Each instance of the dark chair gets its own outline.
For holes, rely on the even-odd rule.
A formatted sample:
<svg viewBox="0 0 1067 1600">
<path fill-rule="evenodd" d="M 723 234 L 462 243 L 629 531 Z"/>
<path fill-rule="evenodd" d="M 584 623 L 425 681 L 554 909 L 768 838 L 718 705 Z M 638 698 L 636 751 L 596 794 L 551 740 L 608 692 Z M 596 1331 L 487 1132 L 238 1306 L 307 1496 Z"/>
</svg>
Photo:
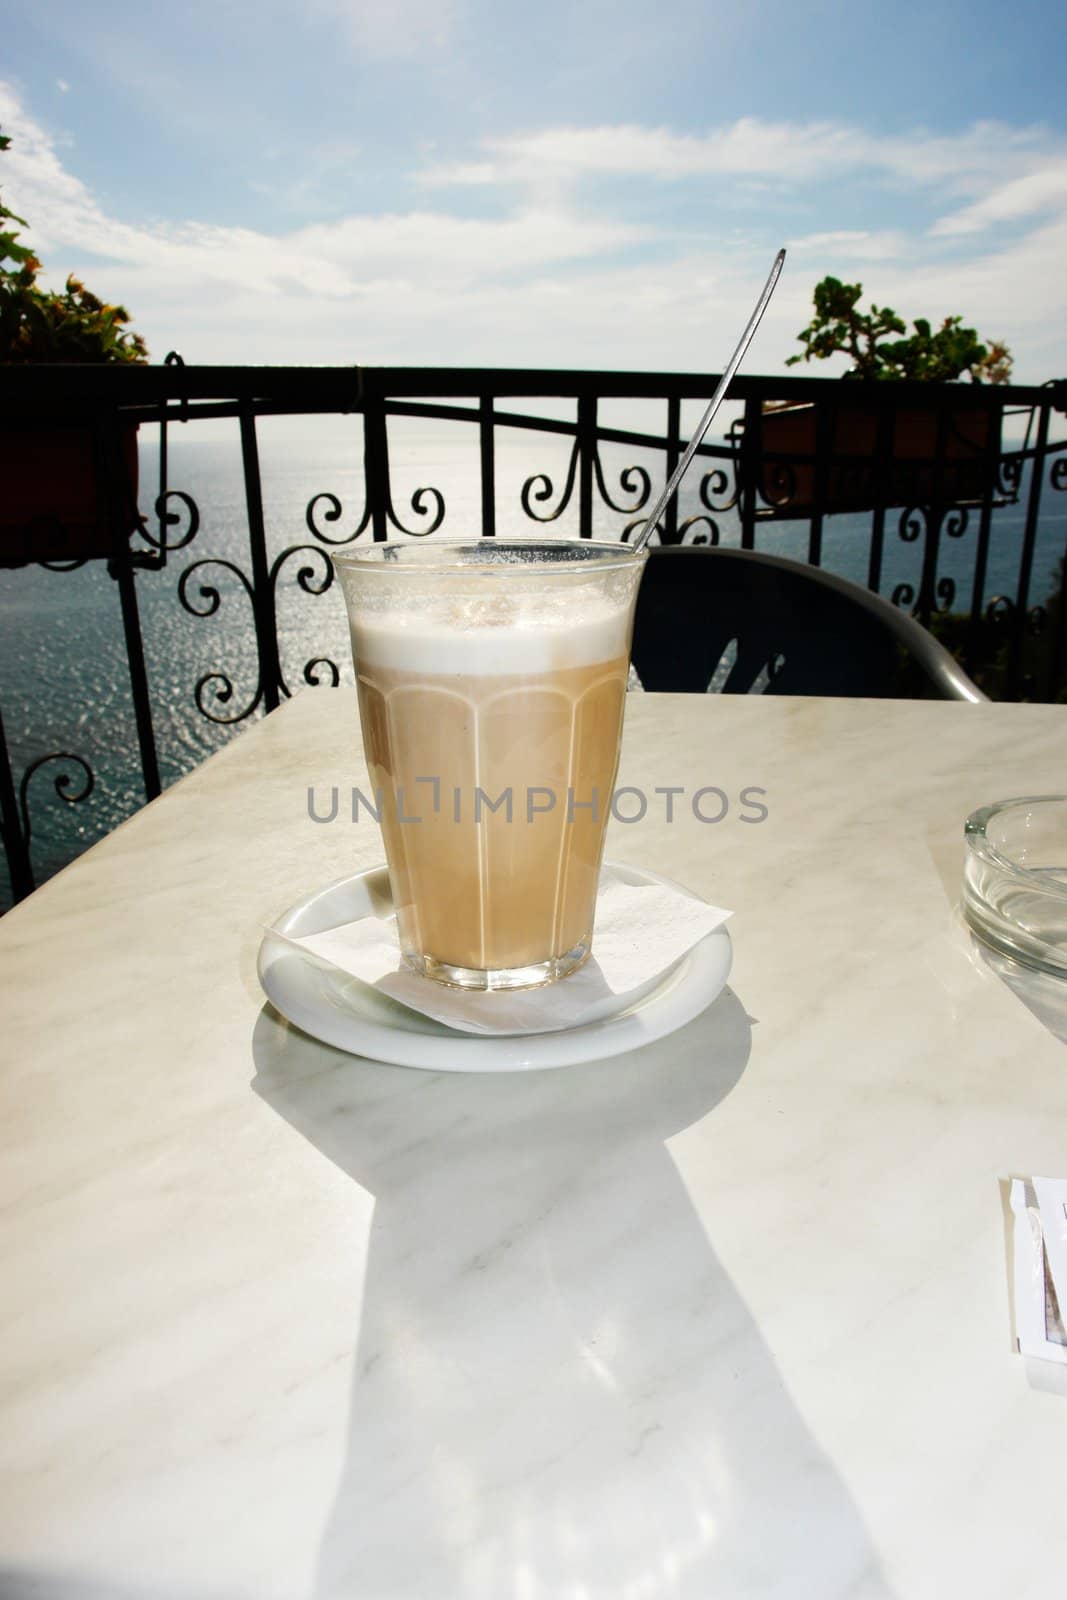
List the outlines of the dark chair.
<svg viewBox="0 0 1067 1600">
<path fill-rule="evenodd" d="M 653 548 L 643 577 L 635 619 L 633 662 L 644 689 L 654 691 L 749 693 L 956 699 L 977 702 L 987 699 L 953 658 L 918 622 L 883 598 L 829 572 L 777 557 L 732 548 L 682 546 Z"/>
</svg>

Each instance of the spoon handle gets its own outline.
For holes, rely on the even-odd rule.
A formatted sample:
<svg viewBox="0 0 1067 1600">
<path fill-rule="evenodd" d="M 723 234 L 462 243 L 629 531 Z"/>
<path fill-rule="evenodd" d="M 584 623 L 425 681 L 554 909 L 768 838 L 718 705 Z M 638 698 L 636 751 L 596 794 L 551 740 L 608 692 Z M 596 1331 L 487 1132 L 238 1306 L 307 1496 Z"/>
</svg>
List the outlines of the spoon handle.
<svg viewBox="0 0 1067 1600">
<path fill-rule="evenodd" d="M 632 547 L 636 552 L 643 548 L 686 472 L 696 451 L 717 411 L 758 327 L 773 293 L 782 270 L 786 254 L 785 249 L 780 249 L 757 303 L 738 344 L 725 369 L 698 426 L 668 483 Z"/>
</svg>

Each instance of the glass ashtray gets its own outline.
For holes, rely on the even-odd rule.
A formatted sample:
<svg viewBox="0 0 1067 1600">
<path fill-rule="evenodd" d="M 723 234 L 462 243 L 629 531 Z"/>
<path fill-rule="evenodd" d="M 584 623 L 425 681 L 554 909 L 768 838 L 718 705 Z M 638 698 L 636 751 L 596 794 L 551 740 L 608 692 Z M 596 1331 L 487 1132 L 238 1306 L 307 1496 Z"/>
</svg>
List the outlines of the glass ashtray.
<svg viewBox="0 0 1067 1600">
<path fill-rule="evenodd" d="M 1067 795 L 1051 795 L 1002 800 L 974 812 L 965 823 L 965 857 L 963 883 L 963 913 L 971 929 L 984 944 L 1028 967 L 1067 980 Z"/>
</svg>

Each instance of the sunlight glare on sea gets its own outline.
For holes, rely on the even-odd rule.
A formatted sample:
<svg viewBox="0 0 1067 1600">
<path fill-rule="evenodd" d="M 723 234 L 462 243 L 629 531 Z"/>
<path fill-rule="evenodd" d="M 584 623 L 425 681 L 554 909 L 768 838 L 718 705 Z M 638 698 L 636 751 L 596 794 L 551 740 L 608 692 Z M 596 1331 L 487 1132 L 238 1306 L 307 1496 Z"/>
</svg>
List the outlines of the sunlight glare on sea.
<svg viewBox="0 0 1067 1600">
<path fill-rule="evenodd" d="M 36 772 L 29 789 L 34 871 L 39 883 L 141 805 L 143 795 L 118 594 L 101 561 L 64 574 L 37 567 L 0 572 L 0 702 L 15 781 L 36 758 L 62 750 L 82 755 L 95 773 L 95 790 L 82 804 L 68 805 L 54 790 L 59 763 Z M 248 725 L 248 720 L 214 723 L 198 710 L 195 693 L 215 716 L 232 719 L 255 699 L 258 675 L 251 605 L 240 576 L 217 563 L 229 562 L 250 578 L 248 527 L 236 421 L 170 427 L 168 485 L 193 497 L 201 525 L 191 546 L 171 554 L 163 572 L 139 572 L 137 587 L 162 779 L 168 785 Z M 342 508 L 336 521 L 326 520 L 327 501 L 317 502 L 316 525 L 333 540 L 356 528 L 363 513 L 362 429 L 354 417 L 260 418 L 258 429 L 269 562 L 291 547 L 316 543 L 306 524 L 313 497 L 332 493 Z M 426 527 L 436 508 L 433 495 L 424 496 L 422 516 L 411 505 L 419 488 L 439 490 L 446 508 L 438 537 L 469 538 L 480 532 L 481 492 L 477 428 L 464 423 L 393 418 L 389 423 L 391 491 L 397 518 L 412 531 Z M 342 684 L 353 680 L 343 603 L 335 585 L 319 596 L 304 592 L 298 574 L 309 567 L 313 589 L 326 579 L 325 546 L 284 560 L 275 587 L 282 672 L 291 691 L 304 687 L 304 666 L 312 657 L 336 662 Z M 523 483 L 537 473 L 548 478 L 532 485 L 531 506 L 542 516 L 559 506 L 573 443 L 567 436 L 498 427 L 496 451 L 496 511 L 498 536 L 577 536 L 577 491 L 561 517 L 538 528 L 522 507 Z M 870 518 L 838 515 L 823 522 L 823 565 L 862 584 L 866 582 Z M 996 512 L 985 596 L 1015 592 L 1025 503 Z M 654 449 L 607 443 L 600 448 L 606 491 L 624 509 L 635 501 L 620 476 L 628 466 L 644 466 L 655 490 L 662 483 L 663 455 Z M 1067 518 L 1046 492 L 1034 563 L 1033 600 L 1044 599 L 1063 547 Z M 887 513 L 882 593 L 919 578 L 923 545 L 897 537 L 898 512 Z M 957 581 L 957 609 L 969 608 L 977 519 L 974 513 L 964 537 L 943 540 L 939 575 Z M 665 423 L 663 402 L 601 403 L 601 425 L 659 432 Z M 757 531 L 757 548 L 803 560 L 808 554 L 808 523 L 764 523 Z M 140 447 L 142 512 L 150 518 L 158 481 L 159 445 L 146 429 Z M 616 539 L 632 518 L 595 495 L 594 533 Z M 206 563 L 187 580 L 189 602 L 206 612 L 201 586 L 217 588 L 221 600 L 213 615 L 193 615 L 178 601 L 178 580 L 193 563 Z M 710 514 L 700 502 L 700 477 L 695 468 L 680 491 L 679 518 Z M 568 415 L 561 402 L 513 400 L 498 408 L 547 417 Z M 723 544 L 739 543 L 738 518 L 732 511 L 713 518 Z M 696 422 L 700 406 L 683 407 L 683 433 Z M 10 902 L 5 866 L 0 861 L 0 906 Z M 704 522 L 692 534 L 710 533 Z"/>
</svg>

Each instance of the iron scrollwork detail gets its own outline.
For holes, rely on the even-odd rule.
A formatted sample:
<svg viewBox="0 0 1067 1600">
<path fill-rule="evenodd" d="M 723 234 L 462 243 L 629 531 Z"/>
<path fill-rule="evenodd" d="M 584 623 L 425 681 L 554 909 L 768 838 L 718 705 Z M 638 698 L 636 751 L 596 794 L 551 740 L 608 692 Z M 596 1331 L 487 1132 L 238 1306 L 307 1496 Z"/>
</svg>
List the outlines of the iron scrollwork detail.
<svg viewBox="0 0 1067 1600">
<path fill-rule="evenodd" d="M 740 480 L 737 457 L 732 454 L 728 457 L 729 471 L 725 465 L 710 468 L 700 479 L 698 495 L 701 504 L 713 515 L 721 515 L 738 505 L 740 494 Z"/>
<path fill-rule="evenodd" d="M 698 492 L 699 501 L 705 509 L 682 520 L 677 526 L 677 540 L 680 544 L 717 546 L 720 541 L 720 530 L 717 517 L 737 504 L 739 493 L 736 477 L 733 488 L 729 488 L 729 477 L 722 467 L 711 469 L 701 476 Z M 631 535 L 646 525 L 647 519 L 637 519 L 625 527 L 622 535 L 623 541 L 628 541 Z M 661 541 L 662 525 L 657 523 L 652 536 Z M 724 494 L 726 498 L 718 499 L 712 497 Z M 702 527 L 705 532 L 694 532 Z"/>
<path fill-rule="evenodd" d="M 533 501 L 543 503 L 551 501 L 554 491 L 552 479 L 545 473 L 536 474 L 525 480 L 520 493 L 521 506 L 529 519 L 542 523 L 557 520 L 569 503 L 573 493 L 576 477 L 579 450 L 577 440 L 575 440 L 568 463 L 566 480 L 556 509 L 542 513 L 534 508 Z"/>
<path fill-rule="evenodd" d="M 994 493 L 1012 503 L 1017 501 L 1023 474 L 1023 457 L 1021 453 L 1001 455 L 996 459 Z"/>
<path fill-rule="evenodd" d="M 943 577 L 938 580 L 935 591 L 938 611 L 945 614 L 950 613 L 955 600 L 957 589 L 955 581 L 949 577 Z"/>
<path fill-rule="evenodd" d="M 1031 636 L 1038 637 L 1044 632 L 1048 624 L 1049 618 L 1048 608 L 1042 603 L 1037 603 L 1028 610 L 1026 620 L 1027 629 Z"/>
<path fill-rule="evenodd" d="M 336 547 L 355 542 L 371 524 L 371 504 L 369 496 L 356 529 L 339 537 L 331 537 L 320 523 L 334 523 L 340 521 L 343 514 L 342 502 L 331 492 L 321 492 L 311 498 L 306 507 L 305 518 L 309 532 L 323 544 Z M 413 493 L 409 503 L 416 516 L 430 516 L 429 524 L 424 527 L 410 527 L 401 521 L 393 504 L 391 493 L 387 494 L 385 502 L 385 518 L 401 533 L 411 537 L 426 537 L 435 532 L 443 523 L 446 511 L 444 496 L 435 486 L 419 486 Z M 320 512 L 319 507 L 323 502 L 327 508 Z M 322 591 L 308 590 L 313 593 Z"/>
<path fill-rule="evenodd" d="M 202 609 L 188 593 L 193 574 L 207 567 L 219 567 L 236 577 L 246 594 L 255 615 L 255 595 L 249 579 L 236 564 L 223 558 L 206 558 L 194 563 L 182 573 L 178 586 L 178 596 L 183 608 L 192 615 L 205 618 L 217 613 L 221 604 L 220 590 L 212 584 L 200 582 L 198 595 L 203 603 Z M 263 698 L 262 672 L 260 668 L 253 697 L 243 708 L 231 715 L 217 715 L 206 703 L 206 691 L 211 687 L 216 705 L 227 705 L 233 700 L 235 691 L 232 679 L 222 671 L 207 672 L 199 678 L 194 689 L 194 699 L 198 709 L 207 720 L 220 725 L 231 725 L 244 720 L 257 709 Z"/>
<path fill-rule="evenodd" d="M 149 530 L 146 519 L 140 519 L 138 531 L 143 539 L 155 550 L 164 555 L 186 548 L 195 538 L 200 528 L 200 512 L 195 500 L 187 492 L 178 490 L 167 490 L 154 501 L 154 509 L 159 520 L 160 533 L 158 538 Z M 167 529 L 181 525 L 182 517 L 179 511 L 171 509 L 169 504 L 172 500 L 177 502 L 188 516 L 188 526 L 174 541 L 168 538 Z"/>
<path fill-rule="evenodd" d="M 992 597 L 986 605 L 984 611 L 984 618 L 986 622 L 996 625 L 1004 625 L 1014 616 L 1016 609 L 1015 601 L 1007 595 L 997 594 Z"/>
<path fill-rule="evenodd" d="M 918 540 L 925 530 L 927 525 L 927 514 L 925 508 L 917 505 L 911 505 L 902 510 L 898 524 L 898 536 L 903 542 L 912 543 Z"/>
<path fill-rule="evenodd" d="M 86 565 L 88 558 L 75 558 L 68 561 L 50 561 L 43 559 L 37 563 L 45 570 L 60 573 L 74 571 Z"/>
<path fill-rule="evenodd" d="M 679 543 L 698 546 L 704 545 L 718 546 L 720 542 L 720 529 L 713 517 L 705 514 L 698 514 L 685 519 L 678 527 Z M 706 528 L 706 532 L 698 533 L 693 531 L 700 527 Z"/>
<path fill-rule="evenodd" d="M 333 538 L 319 526 L 316 519 L 319 502 L 326 502 L 328 508 L 321 513 L 324 522 L 333 523 L 338 522 L 343 514 L 342 504 L 337 496 L 329 492 L 323 492 L 313 496 L 307 505 L 305 513 L 306 524 L 312 535 L 322 543 L 331 546 L 340 546 L 354 541 L 359 538 L 369 525 L 371 516 L 369 501 L 365 507 L 361 518 L 355 530 L 338 538 Z"/>
<path fill-rule="evenodd" d="M 269 580 L 276 603 L 278 581 L 283 567 L 292 557 L 302 554 L 322 562 L 322 573 L 317 572 L 314 566 L 306 562 L 297 571 L 296 582 L 303 592 L 316 597 L 326 593 L 334 582 L 334 569 L 326 553 L 318 546 L 303 544 L 289 547 L 278 555 L 269 569 Z M 321 686 L 324 680 L 319 674 L 324 668 L 328 675 L 327 681 L 332 688 L 340 685 L 340 674 L 337 664 L 329 657 L 316 657 L 305 663 L 302 674 L 304 682 L 311 686 Z M 283 676 L 279 662 L 279 691 L 288 698 L 291 691 Z"/>
<path fill-rule="evenodd" d="M 435 504 L 436 509 L 428 526 L 421 528 L 410 528 L 401 522 L 394 509 L 391 496 L 387 499 L 386 512 L 388 518 L 399 531 L 411 537 L 426 537 L 435 532 L 442 524 L 445 516 L 445 502 L 441 491 L 434 487 L 423 486 L 416 489 L 410 499 L 411 508 L 417 516 L 427 515 L 426 500 L 428 496 Z"/>
<path fill-rule="evenodd" d="M 317 596 L 324 593 L 332 586 L 334 574 L 332 566 L 324 551 L 313 545 L 303 544 L 288 547 L 276 557 L 269 570 L 270 583 L 275 590 L 282 567 L 293 555 L 306 554 L 321 560 L 323 569 L 320 575 L 311 564 L 306 564 L 298 569 L 296 579 L 298 586 L 307 594 Z"/>
<path fill-rule="evenodd" d="M 308 661 L 304 666 L 303 673 L 304 682 L 310 686 L 317 687 L 322 686 L 324 679 L 318 675 L 319 669 L 326 669 L 328 673 L 326 681 L 330 687 L 338 687 L 340 683 L 340 674 L 336 663 L 326 657 L 316 657 Z"/>
<path fill-rule="evenodd" d="M 599 450 L 595 450 L 593 457 L 594 474 L 599 492 L 606 505 L 612 510 L 620 514 L 632 516 L 647 504 L 651 493 L 651 477 L 644 467 L 636 464 L 624 467 L 619 474 L 619 486 L 624 493 L 636 496 L 632 505 L 624 505 L 613 500 L 607 488 Z"/>
<path fill-rule="evenodd" d="M 921 537 L 927 527 L 926 512 L 922 506 L 912 505 L 902 509 L 898 523 L 898 536 L 904 543 L 914 543 Z M 917 602 L 917 590 L 911 582 L 905 581 L 895 586 L 891 594 L 891 603 L 910 612 Z"/>
<path fill-rule="evenodd" d="M 678 544 L 696 546 L 717 546 L 720 542 L 720 529 L 714 518 L 706 514 L 699 514 L 688 517 L 677 526 Z M 648 519 L 638 517 L 622 530 L 621 541 L 627 544 L 633 535 L 644 531 Z M 649 538 L 650 544 L 662 544 L 663 525 L 657 522 L 651 531 Z M 694 532 L 698 528 L 704 528 L 704 532 Z"/>
<path fill-rule="evenodd" d="M 643 532 L 648 522 L 648 518 L 637 518 L 624 527 L 621 534 L 621 542 L 628 543 L 633 534 Z M 661 544 L 662 525 L 657 522 L 650 531 L 649 543 Z"/>
<path fill-rule="evenodd" d="M 24 843 L 28 848 L 31 838 L 31 823 L 29 811 L 29 786 L 35 774 L 48 765 L 55 762 L 70 762 L 76 769 L 80 769 L 80 778 L 63 769 L 54 776 L 53 785 L 57 797 L 67 804 L 76 804 L 85 800 L 92 793 L 95 783 L 95 777 L 89 763 L 82 756 L 66 751 L 60 751 L 36 758 L 26 769 L 19 784 L 18 801 Z"/>
</svg>

